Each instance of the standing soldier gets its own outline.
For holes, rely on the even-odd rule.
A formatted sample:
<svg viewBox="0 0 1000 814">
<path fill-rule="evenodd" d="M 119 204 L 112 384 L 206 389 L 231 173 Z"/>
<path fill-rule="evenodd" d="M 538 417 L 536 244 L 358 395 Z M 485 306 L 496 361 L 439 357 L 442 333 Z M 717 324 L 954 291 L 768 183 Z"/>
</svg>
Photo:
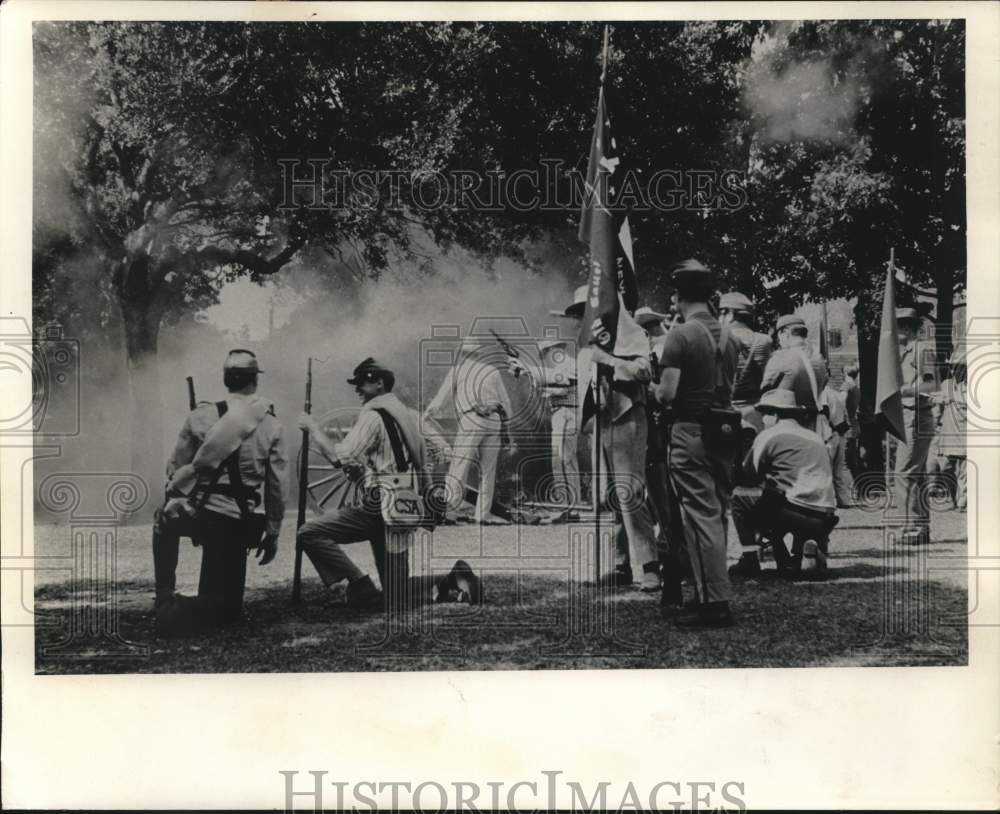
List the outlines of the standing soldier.
<svg viewBox="0 0 1000 814">
<path fill-rule="evenodd" d="M 967 417 L 967 374 L 965 349 L 955 348 L 949 360 L 950 376 L 943 382 L 940 390 L 933 398 L 939 410 L 937 445 L 940 456 L 945 459 L 945 473 L 950 482 L 949 486 L 955 508 L 963 512 L 967 506 L 967 457 L 966 439 Z"/>
<path fill-rule="evenodd" d="M 287 463 L 279 421 L 269 412 L 267 403 L 256 396 L 260 369 L 255 355 L 248 350 L 231 350 L 224 363 L 223 378 L 229 397 L 217 403 L 202 402 L 188 415 L 167 466 L 168 492 L 195 493 L 205 496 L 194 521 L 193 543 L 203 549 L 197 602 L 186 604 L 192 615 L 189 619 L 183 611 L 168 609 L 172 603 L 176 609 L 186 603 L 165 601 L 169 597 L 159 597 L 165 628 L 231 624 L 241 620 L 248 549 L 256 549 L 262 565 L 273 561 L 285 508 Z"/>
<path fill-rule="evenodd" d="M 562 519 L 577 520 L 579 516 L 576 510 L 581 497 L 581 486 L 578 453 L 577 378 L 577 365 L 575 356 L 569 352 L 572 345 L 567 339 L 541 340 L 539 344 L 542 365 L 537 371 L 514 356 L 508 359 L 509 369 L 515 377 L 526 371 L 533 386 L 537 387 L 549 405 L 551 420 L 552 492 L 554 496 L 567 504 Z"/>
<path fill-rule="evenodd" d="M 448 374 L 437 394 L 425 410 L 424 417 L 429 419 L 440 418 L 452 404 L 458 419 L 458 432 L 453 443 L 448 480 L 448 510 L 454 512 L 460 508 L 465 496 L 465 485 L 472 467 L 477 466 L 479 471 L 478 494 L 475 510 L 475 521 L 484 525 L 499 525 L 508 522 L 492 512 L 500 447 L 509 445 L 507 422 L 512 413 L 511 402 L 497 365 L 498 361 L 506 361 L 509 357 L 495 349 L 493 345 L 483 345 L 477 339 L 468 338 L 463 343 L 458 361 Z"/>
<path fill-rule="evenodd" d="M 673 424 L 669 433 L 669 473 L 679 505 L 686 547 L 696 584 L 697 602 L 677 614 L 676 621 L 679 626 L 720 627 L 734 624 L 729 604 L 732 593 L 727 567 L 727 530 L 725 517 L 731 493 L 734 461 L 738 443 L 738 423 L 734 417 L 727 433 L 714 422 L 731 403 L 731 391 L 740 345 L 714 317 L 708 304 L 715 290 L 715 275 L 696 260 L 690 259 L 678 264 L 672 271 L 679 315 L 684 321 L 668 330 L 663 344 L 660 379 L 655 389 L 657 400 L 673 409 Z M 730 441 L 716 443 L 716 430 Z"/>
<path fill-rule="evenodd" d="M 827 443 L 833 474 L 833 479 L 837 502 L 837 508 L 851 508 L 853 504 L 854 483 L 846 462 L 846 436 L 850 428 L 846 404 L 846 393 L 834 389 L 828 381 L 825 391 L 825 402 L 829 412 L 828 416 L 831 433 Z"/>
<path fill-rule="evenodd" d="M 606 492 L 615 518 L 615 568 L 599 577 L 599 583 L 608 588 L 630 587 L 633 583 L 632 561 L 642 565 L 642 591 L 654 592 L 660 589 L 660 571 L 653 521 L 646 497 L 645 463 L 646 459 L 647 420 L 645 405 L 651 370 L 649 358 L 618 358 L 593 345 L 581 350 L 577 359 L 579 388 L 584 391 L 578 399 L 581 404 L 587 403 L 590 380 L 590 366 L 596 362 L 613 368 L 613 379 L 610 386 L 602 382 L 600 414 L 593 419 L 600 422 L 601 450 L 595 450 L 594 455 L 602 454 L 602 484 L 595 484 L 600 494 Z M 574 302 L 560 314 L 578 323 L 584 316 L 588 287 L 584 285 L 575 289 Z M 595 509 L 600 512 L 601 499 L 595 495 Z"/>
<path fill-rule="evenodd" d="M 803 318 L 795 315 L 786 315 L 779 318 L 777 325 L 779 349 L 773 353 L 766 365 L 761 384 L 761 393 L 775 388 L 792 390 L 797 404 L 806 407 L 809 414 L 808 427 L 819 432 L 824 443 L 829 435 L 825 417 L 819 421 L 821 410 L 821 395 L 827 383 L 826 365 L 822 358 L 814 357 L 807 341 L 808 331 Z"/>
<path fill-rule="evenodd" d="M 721 295 L 719 303 L 719 320 L 741 344 L 732 397 L 733 407 L 740 411 L 745 435 L 741 455 L 747 453 L 752 438 L 763 430 L 763 418 L 756 405 L 760 398 L 762 378 L 773 351 L 771 336 L 753 331 L 755 316 L 755 304 L 744 294 L 734 291 Z M 756 546 L 744 546 L 739 562 L 730 570 L 731 574 L 740 575 L 747 569 L 750 574 L 759 572 L 759 561 Z M 734 486 L 733 500 L 754 501 L 760 498 L 761 490 L 757 484 L 745 482 Z"/>
<path fill-rule="evenodd" d="M 932 363 L 923 357 L 929 349 L 921 346 L 918 340 L 922 319 L 915 309 L 903 308 L 896 311 L 899 334 L 902 381 L 900 392 L 902 399 L 906 440 L 897 442 L 895 471 L 894 476 L 897 507 L 904 512 L 900 542 L 914 544 L 928 543 L 930 521 L 927 494 L 927 466 L 928 456 L 935 429 L 935 417 L 931 394 L 938 389 Z"/>
<path fill-rule="evenodd" d="M 652 370 L 646 401 L 647 422 L 646 483 L 647 505 L 658 528 L 657 541 L 661 566 L 661 579 L 673 579 L 676 568 L 671 552 L 669 507 L 670 499 L 667 479 L 666 442 L 664 435 L 668 422 L 665 409 L 656 401 L 654 390 L 659 378 L 660 360 L 669 315 L 657 312 L 645 305 L 636 309 L 634 317 L 637 324 L 645 331 L 650 343 L 650 362 Z M 680 544 L 678 540 L 673 542 L 675 546 Z"/>
<path fill-rule="evenodd" d="M 859 382 L 859 368 L 857 364 L 852 364 L 844 369 L 844 380 L 842 388 L 849 427 L 846 439 L 846 462 L 850 472 L 856 477 L 860 474 L 860 424 L 859 417 L 861 392 Z"/>
<path fill-rule="evenodd" d="M 719 318 L 721 323 L 729 326 L 730 333 L 738 339 L 741 344 L 739 361 L 734 384 L 732 398 L 733 406 L 741 412 L 744 424 L 750 425 L 755 433 L 762 429 L 762 419 L 754 406 L 760 398 L 762 376 L 772 353 L 772 343 L 769 335 L 753 331 L 756 304 L 741 292 L 728 292 L 719 298 Z"/>
</svg>

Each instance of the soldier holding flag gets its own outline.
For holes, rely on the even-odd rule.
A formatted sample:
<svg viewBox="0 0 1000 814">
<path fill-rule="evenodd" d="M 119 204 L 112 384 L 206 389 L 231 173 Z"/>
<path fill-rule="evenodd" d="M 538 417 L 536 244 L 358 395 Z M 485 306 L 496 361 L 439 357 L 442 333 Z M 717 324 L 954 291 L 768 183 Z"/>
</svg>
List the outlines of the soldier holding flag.
<svg viewBox="0 0 1000 814">
<path fill-rule="evenodd" d="M 605 76 L 602 72 L 578 238 L 589 247 L 590 263 L 584 312 L 580 325 L 579 346 L 592 352 L 581 354 L 581 371 L 590 371 L 590 382 L 583 404 L 583 423 L 596 412 L 595 432 L 600 438 L 598 449 L 607 468 L 609 491 L 618 521 L 619 561 L 615 570 L 599 578 L 608 586 L 632 583 L 631 562 L 643 566 L 642 589 L 656 592 L 660 587 L 659 565 L 652 519 L 646 500 L 645 465 L 648 427 L 645 406 L 651 372 L 648 337 L 632 317 L 638 304 L 638 290 L 628 214 L 611 208 L 620 165 L 619 144 L 613 136 L 606 101 Z M 621 543 L 623 533 L 627 537 L 631 555 L 628 563 L 622 561 Z M 609 31 L 605 29 L 605 71 Z"/>
</svg>

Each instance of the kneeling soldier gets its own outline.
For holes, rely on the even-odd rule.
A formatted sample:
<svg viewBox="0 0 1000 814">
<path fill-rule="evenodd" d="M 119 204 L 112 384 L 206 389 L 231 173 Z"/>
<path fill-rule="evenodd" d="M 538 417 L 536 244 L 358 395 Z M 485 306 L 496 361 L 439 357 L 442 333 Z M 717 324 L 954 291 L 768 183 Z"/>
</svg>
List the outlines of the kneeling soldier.
<svg viewBox="0 0 1000 814">
<path fill-rule="evenodd" d="M 815 432 L 809 428 L 810 414 L 806 407 L 798 405 L 792 390 L 771 390 L 762 396 L 756 408 L 764 417 L 765 429 L 757 436 L 740 469 L 739 481 L 747 485 L 765 484 L 760 498 L 736 494 L 733 499 L 732 512 L 738 536 L 744 552 L 739 562 L 730 569 L 733 576 L 750 576 L 760 572 L 758 533 L 770 537 L 779 570 L 787 570 L 798 566 L 798 558 L 789 557 L 782 539 L 787 532 L 806 544 L 798 555 L 814 560 L 817 570 L 825 569 L 827 538 L 836 521 L 835 508 L 836 502 L 830 458 L 826 446 Z"/>
<path fill-rule="evenodd" d="M 284 513 L 287 465 L 280 426 L 263 399 L 256 396 L 260 371 L 256 356 L 248 350 L 232 350 L 225 361 L 222 375 L 229 394 L 224 401 L 200 403 L 188 416 L 167 466 L 167 494 L 190 494 L 197 509 L 190 532 L 193 543 L 203 550 L 197 601 L 173 594 L 177 536 L 162 530 L 154 534 L 154 560 L 157 582 L 157 628 L 165 633 L 180 633 L 201 627 L 231 624 L 241 620 L 248 550 L 256 548 L 262 566 L 272 561 L 277 553 L 277 541 Z M 157 527 L 166 523 L 167 506 L 157 519 Z"/>
<path fill-rule="evenodd" d="M 424 479 L 425 445 L 419 432 L 417 413 L 405 406 L 392 392 L 395 381 L 393 372 L 370 357 L 356 367 L 348 383 L 354 386 L 363 404 L 358 420 L 340 443 L 333 443 L 310 414 L 302 413 L 298 423 L 299 429 L 306 429 L 327 457 L 353 478 L 364 477 L 365 495 L 362 505 L 335 510 L 305 524 L 298 530 L 297 543 L 309 557 L 327 587 L 346 579 L 348 606 L 363 608 L 381 608 L 386 604 L 383 594 L 342 549 L 342 545 L 366 541 L 370 542 L 383 591 L 390 584 L 402 587 L 417 601 L 468 601 L 474 605 L 480 601 L 480 581 L 465 561 L 459 560 L 447 576 L 436 581 L 409 577 L 409 551 L 392 552 L 387 545 L 387 528 L 382 512 L 377 476 L 401 472 L 393 441 L 401 442 L 408 459 L 405 465 L 415 467 L 419 478 Z"/>
</svg>

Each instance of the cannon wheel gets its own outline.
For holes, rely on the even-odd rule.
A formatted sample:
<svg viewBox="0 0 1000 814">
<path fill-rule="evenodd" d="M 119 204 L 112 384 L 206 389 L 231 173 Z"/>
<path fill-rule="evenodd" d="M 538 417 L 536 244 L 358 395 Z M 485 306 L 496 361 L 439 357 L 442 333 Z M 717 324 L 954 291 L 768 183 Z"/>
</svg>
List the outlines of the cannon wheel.
<svg viewBox="0 0 1000 814">
<path fill-rule="evenodd" d="M 306 486 L 309 505 L 317 512 L 322 513 L 361 505 L 363 496 L 360 481 L 351 481 L 342 470 L 333 466 L 330 460 L 312 445 L 308 451 L 308 473 Z M 318 417 L 319 424 L 332 439 L 338 440 L 344 436 L 357 416 L 357 410 L 347 411 L 342 409 L 329 412 Z M 301 465 L 303 450 L 300 447 L 296 463 L 296 471 L 299 475 L 301 489 Z"/>
</svg>

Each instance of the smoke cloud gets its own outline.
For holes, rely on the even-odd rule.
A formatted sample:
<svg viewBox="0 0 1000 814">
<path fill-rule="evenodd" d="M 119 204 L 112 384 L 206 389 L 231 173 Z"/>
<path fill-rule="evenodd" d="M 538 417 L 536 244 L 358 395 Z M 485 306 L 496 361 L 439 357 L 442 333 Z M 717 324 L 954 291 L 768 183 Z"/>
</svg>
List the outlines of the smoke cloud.
<svg viewBox="0 0 1000 814">
<path fill-rule="evenodd" d="M 866 42 L 859 47 L 855 55 L 836 71 L 832 58 L 801 59 L 785 63 L 776 56 L 783 47 L 790 27 L 786 26 L 777 31 L 773 38 L 758 46 L 747 72 L 747 83 L 744 94 L 744 102 L 749 112 L 759 124 L 761 134 L 765 140 L 782 142 L 817 139 L 839 141 L 849 138 L 851 128 L 863 99 L 863 89 L 857 78 L 860 62 L 874 49 L 874 43 Z"/>
</svg>

